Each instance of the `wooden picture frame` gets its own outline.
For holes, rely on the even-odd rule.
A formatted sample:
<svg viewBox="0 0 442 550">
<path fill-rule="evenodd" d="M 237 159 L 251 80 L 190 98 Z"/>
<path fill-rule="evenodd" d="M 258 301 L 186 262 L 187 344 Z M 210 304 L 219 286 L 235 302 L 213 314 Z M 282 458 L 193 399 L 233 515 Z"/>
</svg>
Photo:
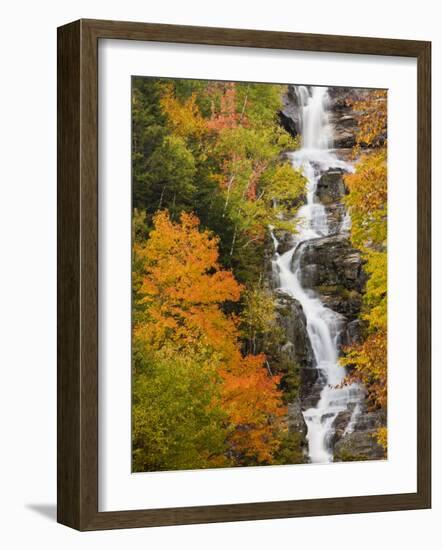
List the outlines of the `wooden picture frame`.
<svg viewBox="0 0 442 550">
<path fill-rule="evenodd" d="M 321 35 L 94 20 L 80 20 L 58 28 L 58 461 L 58 522 L 79 530 L 93 530 L 340 514 L 429 508 L 431 504 L 431 413 L 430 346 L 431 284 L 430 275 L 431 83 L 431 46 L 430 42 L 342 36 Z M 222 505 L 106 512 L 98 511 L 98 168 L 98 43 L 99 39 L 115 39 L 308 51 L 412 57 L 417 59 L 418 81 L 418 172 L 417 210 L 418 214 L 418 317 L 417 342 L 418 366 L 417 389 L 417 489 L 416 493 Z"/>
</svg>

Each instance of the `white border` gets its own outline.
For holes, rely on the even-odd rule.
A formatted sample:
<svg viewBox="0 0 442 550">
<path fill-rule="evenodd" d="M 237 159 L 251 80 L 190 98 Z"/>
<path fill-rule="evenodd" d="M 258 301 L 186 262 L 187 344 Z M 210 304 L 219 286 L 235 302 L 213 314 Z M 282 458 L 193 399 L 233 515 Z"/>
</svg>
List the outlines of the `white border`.
<svg viewBox="0 0 442 550">
<path fill-rule="evenodd" d="M 417 71 L 415 59 L 341 54 L 324 54 L 257 49 L 105 40 L 99 41 L 99 320 L 99 511 L 167 507 L 415 492 L 416 488 L 416 281 L 416 248 L 417 228 L 416 209 Z M 389 375 L 389 461 L 321 465 L 303 465 L 131 474 L 130 437 L 131 370 L 130 365 L 130 253 L 131 173 L 130 146 L 130 103 L 131 75 L 136 75 L 369 87 L 389 89 Z"/>
</svg>

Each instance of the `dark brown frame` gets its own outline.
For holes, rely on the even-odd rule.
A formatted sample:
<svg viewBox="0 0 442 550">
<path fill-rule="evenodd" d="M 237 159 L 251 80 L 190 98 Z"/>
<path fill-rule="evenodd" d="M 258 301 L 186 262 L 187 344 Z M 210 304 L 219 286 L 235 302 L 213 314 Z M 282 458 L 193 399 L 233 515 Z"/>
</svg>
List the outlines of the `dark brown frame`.
<svg viewBox="0 0 442 550">
<path fill-rule="evenodd" d="M 58 412 L 58 522 L 80 530 L 91 530 L 338 514 L 430 508 L 431 504 L 431 351 L 430 209 L 431 193 L 431 42 L 309 34 L 92 20 L 80 20 L 58 28 Z M 222 505 L 107 512 L 98 512 L 98 170 L 98 124 L 98 40 L 103 38 L 310 51 L 415 57 L 418 69 L 418 189 L 417 200 L 418 222 L 418 366 L 417 389 L 418 426 L 417 493 Z"/>
</svg>

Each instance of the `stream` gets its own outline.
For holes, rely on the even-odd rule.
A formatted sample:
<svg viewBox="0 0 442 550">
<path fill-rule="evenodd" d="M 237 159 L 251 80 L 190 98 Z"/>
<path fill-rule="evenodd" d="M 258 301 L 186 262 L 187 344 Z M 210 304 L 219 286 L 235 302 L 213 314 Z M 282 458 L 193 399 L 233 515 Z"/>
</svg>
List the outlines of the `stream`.
<svg viewBox="0 0 442 550">
<path fill-rule="evenodd" d="M 293 236 L 293 246 L 286 252 L 281 254 L 277 252 L 279 243 L 276 237 L 272 235 L 275 247 L 273 263 L 277 270 L 279 278 L 279 290 L 298 300 L 302 306 L 307 321 L 307 332 L 313 351 L 315 367 L 318 371 L 318 379 L 322 388 L 316 405 L 303 411 L 304 418 L 307 426 L 308 458 L 311 463 L 327 463 L 333 461 L 332 442 L 334 431 L 334 422 L 340 411 L 351 410 L 352 415 L 345 432 L 351 432 L 359 414 L 363 397 L 362 391 L 357 384 L 341 386 L 346 374 L 345 368 L 339 364 L 339 338 L 343 323 L 341 315 L 325 306 L 317 295 L 311 289 L 302 287 L 302 259 L 304 248 L 310 241 L 330 235 L 325 207 L 316 198 L 317 184 L 322 174 L 331 169 L 339 169 L 345 172 L 353 171 L 352 165 L 338 158 L 333 150 L 333 129 L 329 122 L 328 107 L 329 100 L 327 87 L 298 86 L 297 91 L 300 109 L 302 147 L 297 151 L 289 154 L 293 167 L 301 170 L 308 182 L 305 204 L 298 211 L 296 221 L 297 231 Z M 351 222 L 348 212 L 339 229 L 337 234 L 348 234 Z"/>
</svg>

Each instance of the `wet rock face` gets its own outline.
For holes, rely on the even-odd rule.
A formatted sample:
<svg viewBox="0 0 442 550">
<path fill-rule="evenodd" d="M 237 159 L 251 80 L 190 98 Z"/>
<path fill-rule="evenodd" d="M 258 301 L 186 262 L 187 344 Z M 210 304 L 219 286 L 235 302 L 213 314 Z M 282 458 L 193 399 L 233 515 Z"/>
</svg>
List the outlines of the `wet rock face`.
<svg viewBox="0 0 442 550">
<path fill-rule="evenodd" d="M 282 329 L 286 338 L 286 343 L 283 347 L 285 353 L 289 359 L 295 362 L 302 368 L 314 368 L 314 359 L 312 347 L 307 332 L 307 325 L 305 315 L 301 305 L 299 301 L 280 291 L 276 291 L 276 308 L 278 324 Z"/>
<path fill-rule="evenodd" d="M 329 110 L 330 122 L 333 128 L 334 147 L 340 149 L 351 149 L 356 143 L 356 138 L 358 131 L 358 121 L 362 113 L 354 109 L 352 105 L 355 101 L 360 101 L 366 98 L 367 94 L 367 90 L 353 88 L 339 87 L 330 87 L 328 90 L 330 101 Z M 301 134 L 301 123 L 299 99 L 294 85 L 288 85 L 287 90 L 282 99 L 283 106 L 279 114 L 281 124 L 291 135 L 296 136 Z"/>
<path fill-rule="evenodd" d="M 330 235 L 338 234 L 342 230 L 342 226 L 345 219 L 346 213 L 345 206 L 341 203 L 333 203 L 325 207 L 325 211 L 327 216 L 327 221 Z"/>
<path fill-rule="evenodd" d="M 332 235 L 312 240 L 303 245 L 303 249 L 300 260 L 301 274 L 301 281 L 304 287 L 319 289 L 323 286 L 329 287 L 337 285 L 349 291 L 354 290 L 361 293 L 365 284 L 365 275 L 363 271 L 363 262 L 360 252 L 352 247 L 346 235 Z"/>
<path fill-rule="evenodd" d="M 326 383 L 326 380 L 321 372 L 315 369 L 305 370 L 304 377 L 304 382 L 301 387 L 300 395 L 302 410 L 306 411 L 306 410 L 316 407 L 320 399 L 322 391 Z"/>
<path fill-rule="evenodd" d="M 352 148 L 356 143 L 356 138 L 359 130 L 358 125 L 358 121 L 362 113 L 356 111 L 352 105 L 353 102 L 363 100 L 367 95 L 367 90 L 347 88 L 334 88 L 329 88 L 330 104 L 330 121 L 333 127 L 334 147 L 339 148 Z"/>
<path fill-rule="evenodd" d="M 339 412 L 335 419 L 333 423 L 334 434 L 332 444 L 333 445 L 342 438 L 351 420 L 353 411 L 352 409 L 350 409 Z"/>
<path fill-rule="evenodd" d="M 282 292 L 276 291 L 276 301 L 277 321 L 284 333 L 286 341 L 281 350 L 286 357 L 288 361 L 297 364 L 300 378 L 299 397 L 304 410 L 319 400 L 320 391 L 323 386 L 319 372 L 316 367 L 313 351 L 308 335 L 305 314 L 299 301 Z M 303 401 L 308 398 L 310 404 L 307 406 Z"/>
<path fill-rule="evenodd" d="M 317 183 L 316 196 L 320 202 L 326 206 L 340 201 L 345 194 L 346 190 L 344 184 L 342 170 L 332 169 L 322 174 Z"/>
<path fill-rule="evenodd" d="M 359 314 L 362 306 L 362 296 L 356 291 L 352 291 L 348 292 L 344 289 L 337 286 L 333 286 L 331 287 L 325 287 L 321 289 L 321 296 L 325 305 L 334 311 L 344 316 L 347 320 L 351 320 Z M 347 324 L 343 329 L 343 334 L 347 334 Z"/>
<path fill-rule="evenodd" d="M 342 170 L 336 169 L 332 169 L 322 174 L 318 181 L 315 195 L 317 200 L 324 205 L 328 223 L 329 233 L 332 235 L 341 232 L 344 219 L 346 214 L 346 210 L 342 200 L 347 191 L 344 182 L 344 174 Z"/>
<path fill-rule="evenodd" d="M 292 135 L 296 136 L 301 134 L 301 122 L 299 98 L 295 90 L 295 85 L 288 85 L 287 92 L 282 96 L 283 106 L 279 114 L 281 124 L 286 131 Z"/>
<path fill-rule="evenodd" d="M 386 453 L 382 446 L 377 443 L 376 436 L 376 432 L 380 427 L 385 425 L 385 417 L 384 412 L 380 410 L 374 411 L 368 411 L 364 408 L 357 418 L 352 430 L 346 432 L 352 415 L 352 410 L 343 411 L 337 416 L 333 424 L 334 430 L 333 444 L 334 462 L 344 461 L 363 460 L 377 460 L 386 458 Z"/>
<path fill-rule="evenodd" d="M 364 331 L 366 327 L 363 321 L 359 319 L 354 319 L 346 324 L 345 329 L 341 332 L 339 340 L 339 345 L 342 347 L 349 346 L 362 343 L 363 339 Z"/>
<path fill-rule="evenodd" d="M 305 244 L 300 260 L 301 274 L 301 283 L 305 288 L 309 288 L 318 293 L 326 306 L 346 317 L 347 322 L 354 320 L 361 310 L 362 302 L 362 293 L 365 287 L 366 277 L 363 268 L 363 262 L 360 252 L 352 247 L 346 235 L 333 235 L 312 240 Z M 355 338 L 356 327 L 352 326 L 346 340 Z"/>
<path fill-rule="evenodd" d="M 288 427 L 290 432 L 296 432 L 301 434 L 304 441 L 307 434 L 307 428 L 302 411 L 301 403 L 298 398 L 291 403 L 288 404 Z"/>
<path fill-rule="evenodd" d="M 293 234 L 287 231 L 275 230 L 275 236 L 279 242 L 277 250 L 278 254 L 282 255 L 289 250 L 294 246 Z"/>
<path fill-rule="evenodd" d="M 374 460 L 380 460 L 385 458 L 385 451 L 377 442 L 374 436 L 374 432 L 366 431 L 354 431 L 341 439 L 334 447 L 334 462 L 349 461 Z"/>
</svg>

